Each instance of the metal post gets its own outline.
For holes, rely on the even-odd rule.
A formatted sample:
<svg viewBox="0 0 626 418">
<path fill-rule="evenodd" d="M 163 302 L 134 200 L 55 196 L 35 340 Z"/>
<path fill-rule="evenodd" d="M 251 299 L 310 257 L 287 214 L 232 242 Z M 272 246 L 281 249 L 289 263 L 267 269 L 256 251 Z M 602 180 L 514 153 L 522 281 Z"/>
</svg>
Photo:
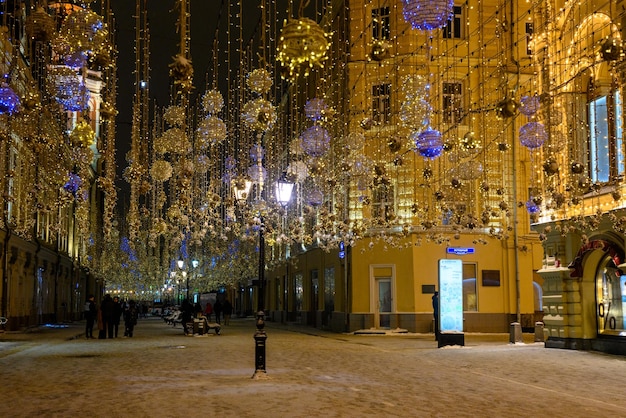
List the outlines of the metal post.
<svg viewBox="0 0 626 418">
<path fill-rule="evenodd" d="M 264 266 L 265 262 L 264 245 L 264 222 L 262 216 L 260 217 L 259 240 L 259 248 L 258 285 L 259 290 L 258 299 L 258 311 L 256 315 L 256 330 L 254 335 L 255 345 L 255 370 L 253 378 L 258 378 L 266 375 L 266 342 L 267 336 L 263 326 L 265 326 L 264 319 L 265 315 L 263 310 L 264 308 Z"/>
</svg>

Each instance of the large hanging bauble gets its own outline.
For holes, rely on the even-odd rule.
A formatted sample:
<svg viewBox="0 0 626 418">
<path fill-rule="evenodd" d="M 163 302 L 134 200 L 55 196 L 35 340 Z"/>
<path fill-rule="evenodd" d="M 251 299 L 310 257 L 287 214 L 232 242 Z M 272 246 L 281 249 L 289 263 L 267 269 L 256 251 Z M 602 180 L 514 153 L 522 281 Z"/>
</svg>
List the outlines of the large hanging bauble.
<svg viewBox="0 0 626 418">
<path fill-rule="evenodd" d="M 273 83 L 270 73 L 266 70 L 262 68 L 258 68 L 247 74 L 246 81 L 248 87 L 254 92 L 258 94 L 262 94 L 267 93 L 270 89 Z"/>
<path fill-rule="evenodd" d="M 63 66 L 59 66 L 51 69 L 48 74 L 47 81 L 48 88 L 50 92 L 55 98 L 57 102 L 63 106 L 64 110 L 69 111 L 80 111 L 86 109 L 89 98 L 89 92 L 83 81 L 82 77 L 75 71 L 68 67 Z"/>
<path fill-rule="evenodd" d="M 108 31 L 106 25 L 98 14 L 86 8 L 74 11 L 67 16 L 63 21 L 60 32 L 67 40 L 70 44 L 73 51 L 81 51 L 90 55 L 96 50 L 101 48 L 103 44 L 108 42 Z"/>
<path fill-rule="evenodd" d="M 225 123 L 219 118 L 215 116 L 209 116 L 199 122 L 197 132 L 201 147 L 206 147 L 209 145 L 214 145 L 220 143 L 226 139 L 227 135 L 227 128 Z"/>
<path fill-rule="evenodd" d="M 547 133 L 544 127 L 544 125 L 538 122 L 529 122 L 522 126 L 519 131 L 519 139 L 521 144 L 526 147 L 530 149 L 535 149 L 541 147 L 547 138 Z"/>
<path fill-rule="evenodd" d="M 73 147 L 77 147 L 84 148 L 89 147 L 93 143 L 95 138 L 95 134 L 93 130 L 89 124 L 86 121 L 82 120 L 76 124 L 70 135 L 71 143 Z"/>
<path fill-rule="evenodd" d="M 521 103 L 519 109 L 520 113 L 524 114 L 526 116 L 531 116 L 535 114 L 539 109 L 540 105 L 540 101 L 539 96 L 535 95 L 531 96 L 523 96 L 520 101 Z"/>
<path fill-rule="evenodd" d="M 309 175 L 309 171 L 307 165 L 302 161 L 294 161 L 289 164 L 287 171 L 287 176 L 295 179 L 296 182 L 301 182 L 305 180 Z"/>
<path fill-rule="evenodd" d="M 244 104 L 241 117 L 244 124 L 254 131 L 264 132 L 272 128 L 277 119 L 276 111 L 273 105 L 265 99 L 261 98 L 257 98 Z"/>
<path fill-rule="evenodd" d="M 203 95 L 202 100 L 202 104 L 204 111 L 211 115 L 219 112 L 223 108 L 224 104 L 224 100 L 222 94 L 218 90 L 212 89 L 214 90 L 209 90 Z"/>
<path fill-rule="evenodd" d="M 3 83 L 0 87 L 0 114 L 6 114 L 11 115 L 15 113 L 18 109 L 20 105 L 20 99 L 11 87 Z"/>
<path fill-rule="evenodd" d="M 429 128 L 422 132 L 414 132 L 411 137 L 415 144 L 417 152 L 423 157 L 431 159 L 437 158 L 443 152 L 443 142 L 439 131 Z"/>
<path fill-rule="evenodd" d="M 267 173 L 265 168 L 261 165 L 256 164 L 258 165 L 253 165 L 249 167 L 247 173 L 251 180 L 255 183 L 264 183 L 267 177 Z"/>
<path fill-rule="evenodd" d="M 402 0 L 403 6 L 403 14 L 406 21 L 415 29 L 428 31 L 440 28 L 446 26 L 452 15 L 454 4 L 454 0 Z"/>
<path fill-rule="evenodd" d="M 426 100 L 418 98 L 404 101 L 401 106 L 399 115 L 400 119 L 404 125 L 414 130 L 419 131 L 429 126 L 432 109 L 430 105 Z"/>
<path fill-rule="evenodd" d="M 304 131 L 301 135 L 304 152 L 310 156 L 315 157 L 319 157 L 327 153 L 330 147 L 330 135 L 326 129 L 318 125 L 313 125 Z"/>
<path fill-rule="evenodd" d="M 407 100 L 418 99 L 427 99 L 429 95 L 430 91 L 430 85 L 427 78 L 421 75 L 417 74 L 411 74 L 403 77 L 402 82 L 401 90 L 404 94 Z"/>
<path fill-rule="evenodd" d="M 302 18 L 295 20 L 289 20 L 282 29 L 278 43 L 278 49 L 277 60 L 280 61 L 288 78 L 294 78 L 301 74 L 308 75 L 310 69 L 316 67 L 323 67 L 329 45 L 325 31 L 315 22 L 307 18 Z"/>
<path fill-rule="evenodd" d="M 321 120 L 324 116 L 328 109 L 328 107 L 323 99 L 318 98 L 309 99 L 305 104 L 304 108 L 305 116 L 314 122 Z"/>
<path fill-rule="evenodd" d="M 152 165 L 150 169 L 150 174 L 153 179 L 158 182 L 163 182 L 168 180 L 171 178 L 173 170 L 171 165 L 168 161 L 162 160 L 156 160 Z"/>
</svg>

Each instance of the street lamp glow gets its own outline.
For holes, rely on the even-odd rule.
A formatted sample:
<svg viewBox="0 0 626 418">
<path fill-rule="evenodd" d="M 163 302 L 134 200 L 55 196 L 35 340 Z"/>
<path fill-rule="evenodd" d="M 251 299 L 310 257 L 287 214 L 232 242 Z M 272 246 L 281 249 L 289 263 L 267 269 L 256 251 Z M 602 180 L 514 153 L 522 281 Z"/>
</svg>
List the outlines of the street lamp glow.
<svg viewBox="0 0 626 418">
<path fill-rule="evenodd" d="M 240 177 L 232 180 L 232 186 L 235 196 L 236 202 L 240 203 L 244 202 L 248 197 L 252 185 L 252 181 L 244 177 Z"/>
<path fill-rule="evenodd" d="M 279 204 L 284 207 L 289 203 L 294 185 L 294 183 L 287 181 L 285 174 L 279 179 L 276 183 L 275 188 L 276 194 L 276 198 Z"/>
<path fill-rule="evenodd" d="M 182 259 L 177 261 L 177 266 L 178 264 L 179 269 L 182 269 L 184 264 L 184 262 Z"/>
</svg>

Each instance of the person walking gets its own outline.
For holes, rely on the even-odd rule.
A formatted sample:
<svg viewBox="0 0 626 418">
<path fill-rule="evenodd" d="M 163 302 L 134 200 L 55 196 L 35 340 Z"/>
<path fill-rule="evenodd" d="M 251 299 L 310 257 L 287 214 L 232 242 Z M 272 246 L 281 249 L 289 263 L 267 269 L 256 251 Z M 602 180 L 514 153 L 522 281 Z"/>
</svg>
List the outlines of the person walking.
<svg viewBox="0 0 626 418">
<path fill-rule="evenodd" d="M 117 338 L 118 336 L 119 325 L 120 323 L 121 317 L 123 313 L 123 308 L 118 296 L 113 297 L 113 302 L 115 303 L 114 307 L 113 316 L 113 329 L 114 337 Z"/>
<path fill-rule="evenodd" d="M 137 323 L 139 313 L 138 308 L 134 300 L 130 300 L 127 308 L 124 312 L 125 330 L 124 337 L 133 337 L 134 327 Z"/>
<path fill-rule="evenodd" d="M 232 312 L 233 308 L 231 303 L 230 303 L 228 299 L 225 299 L 223 305 L 224 323 L 225 325 L 229 325 L 230 319 Z"/>
<path fill-rule="evenodd" d="M 106 294 L 102 302 L 101 307 L 102 314 L 103 328 L 108 338 L 114 338 L 114 323 L 115 307 L 115 303 L 112 298 L 110 294 Z"/>
<path fill-rule="evenodd" d="M 213 313 L 213 309 L 212 306 L 210 302 L 207 302 L 205 309 L 204 314 L 207 319 L 208 322 L 210 322 L 212 313 Z"/>
<path fill-rule="evenodd" d="M 223 306 L 219 299 L 217 299 L 213 307 L 213 309 L 216 319 L 216 323 L 221 324 L 221 316 L 223 308 Z"/>
<path fill-rule="evenodd" d="M 90 294 L 85 304 L 84 310 L 84 314 L 86 322 L 85 334 L 86 338 L 90 339 L 95 338 L 93 335 L 93 331 L 94 323 L 97 317 L 97 308 L 94 300 L 95 298 L 93 294 Z"/>
</svg>

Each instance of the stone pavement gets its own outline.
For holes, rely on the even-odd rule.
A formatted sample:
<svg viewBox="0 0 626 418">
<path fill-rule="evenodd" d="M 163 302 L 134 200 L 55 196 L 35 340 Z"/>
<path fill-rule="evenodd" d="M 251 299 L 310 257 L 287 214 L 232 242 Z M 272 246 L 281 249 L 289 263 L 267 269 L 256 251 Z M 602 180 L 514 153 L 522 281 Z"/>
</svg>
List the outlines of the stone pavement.
<svg viewBox="0 0 626 418">
<path fill-rule="evenodd" d="M 65 328 L 40 327 L 29 332 L 0 334 L 0 372 L 4 382 L 0 417 L 69 417 L 86 415 L 96 417 L 415 417 L 528 417 L 533 416 L 574 417 L 626 416 L 626 358 L 597 353 L 543 348 L 543 343 L 508 344 L 508 334 L 466 334 L 466 346 L 438 348 L 432 334 L 370 335 L 337 334 L 294 325 L 267 323 L 267 373 L 254 380 L 254 319 L 234 319 L 222 328 L 222 336 L 185 337 L 180 326 L 173 328 L 158 318 L 140 319 L 134 337 L 109 340 L 86 340 L 83 335 L 83 323 L 68 324 Z"/>
</svg>

